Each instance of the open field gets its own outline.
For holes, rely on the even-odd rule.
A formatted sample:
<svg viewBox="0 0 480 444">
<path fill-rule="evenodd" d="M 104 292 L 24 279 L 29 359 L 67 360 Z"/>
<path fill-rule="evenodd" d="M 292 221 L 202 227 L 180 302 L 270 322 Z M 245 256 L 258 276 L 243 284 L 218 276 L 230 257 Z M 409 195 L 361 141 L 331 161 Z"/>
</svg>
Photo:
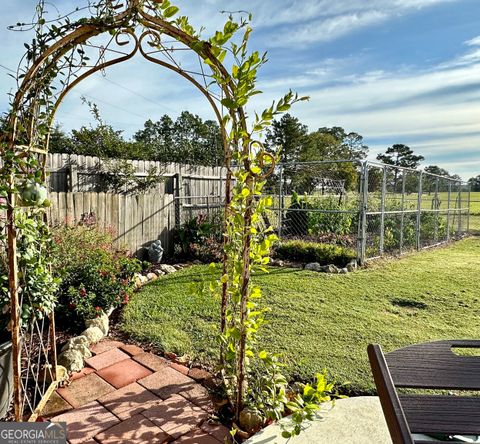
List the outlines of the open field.
<svg viewBox="0 0 480 444">
<path fill-rule="evenodd" d="M 469 238 L 444 248 L 421 252 L 400 259 L 378 262 L 365 269 L 346 275 L 329 275 L 295 269 L 272 269 L 270 273 L 258 275 L 254 278 L 264 289 L 266 303 L 272 308 L 269 318 L 271 322 L 264 328 L 261 340 L 269 350 L 283 353 L 291 377 L 306 379 L 326 366 L 340 382 L 351 381 L 349 392 L 354 393 L 369 393 L 374 389 L 365 348 L 369 342 L 380 342 L 387 351 L 409 344 L 429 340 L 447 338 L 479 338 L 478 320 L 480 315 L 480 238 Z M 193 295 L 190 291 L 191 283 L 207 279 L 207 266 L 196 266 L 169 276 L 145 287 L 136 295 L 125 309 L 123 329 L 138 339 L 154 343 L 164 350 L 189 355 L 197 361 L 211 365 L 216 362 L 218 346 L 215 339 L 219 322 L 219 302 L 206 295 Z"/>
</svg>

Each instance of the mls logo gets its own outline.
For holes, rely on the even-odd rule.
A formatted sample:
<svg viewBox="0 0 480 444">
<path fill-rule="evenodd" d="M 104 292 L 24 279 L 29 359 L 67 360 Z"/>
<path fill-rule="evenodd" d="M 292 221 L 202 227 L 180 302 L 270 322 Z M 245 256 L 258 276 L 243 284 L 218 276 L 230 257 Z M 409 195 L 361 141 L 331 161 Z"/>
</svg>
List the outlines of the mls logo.
<svg viewBox="0 0 480 444">
<path fill-rule="evenodd" d="M 33 423 L 23 422 L 4 422 L 0 424 L 0 444 L 66 444 L 66 440 L 67 432 L 66 423 L 37 422 Z"/>
</svg>

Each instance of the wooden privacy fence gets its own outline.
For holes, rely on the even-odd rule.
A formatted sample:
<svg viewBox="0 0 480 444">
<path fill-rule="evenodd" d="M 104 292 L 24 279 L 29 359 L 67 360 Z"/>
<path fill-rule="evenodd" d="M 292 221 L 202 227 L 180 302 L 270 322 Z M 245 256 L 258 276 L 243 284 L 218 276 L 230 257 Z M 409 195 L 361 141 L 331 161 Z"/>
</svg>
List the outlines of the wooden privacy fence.
<svg viewBox="0 0 480 444">
<path fill-rule="evenodd" d="M 50 192 L 50 197 L 52 204 L 48 211 L 51 224 L 71 224 L 80 222 L 86 219 L 95 219 L 99 226 L 113 229 L 116 234 L 115 244 L 120 247 L 125 247 L 134 252 L 138 252 L 155 240 L 160 239 L 166 251 L 172 252 L 173 248 L 173 230 L 175 226 L 175 200 L 173 195 L 156 193 L 133 195 L 86 192 L 69 193 L 61 192 Z"/>
<path fill-rule="evenodd" d="M 117 234 L 116 245 L 126 247 L 133 252 L 138 252 L 159 238 L 167 251 L 172 253 L 174 228 L 198 214 L 209 213 L 223 205 L 223 198 L 225 190 L 226 172 L 225 167 L 211 167 L 149 161 L 127 161 L 132 167 L 136 177 L 145 177 L 154 169 L 163 180 L 141 195 L 134 187 L 113 191 L 109 187 L 109 167 L 119 160 L 110 160 L 106 163 L 100 158 L 80 155 L 52 153 L 48 155 L 48 184 L 52 205 L 49 211 L 49 219 L 52 224 L 78 223 L 86 219 L 95 219 L 100 226 L 112 228 Z"/>
<path fill-rule="evenodd" d="M 130 163 L 137 177 L 146 177 L 149 171 L 155 170 L 163 181 L 147 192 L 174 193 L 176 186 L 180 185 L 183 195 L 197 196 L 218 195 L 223 195 L 227 173 L 225 167 L 210 167 L 206 166 L 131 160 Z M 47 163 L 49 176 L 48 181 L 49 190 L 53 192 L 109 192 L 108 170 L 109 166 L 101 159 L 97 157 L 69 154 L 60 154 L 54 153 L 48 155 Z M 121 191 L 125 193 L 135 194 L 135 190 L 127 189 Z M 110 166 L 120 160 L 109 160 Z"/>
</svg>

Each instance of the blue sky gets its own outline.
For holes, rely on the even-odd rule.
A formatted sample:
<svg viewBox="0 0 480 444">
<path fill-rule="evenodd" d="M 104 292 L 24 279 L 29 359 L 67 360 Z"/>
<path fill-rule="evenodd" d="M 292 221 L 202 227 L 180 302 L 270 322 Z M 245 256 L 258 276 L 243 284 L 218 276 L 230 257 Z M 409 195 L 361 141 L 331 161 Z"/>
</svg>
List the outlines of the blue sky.
<svg viewBox="0 0 480 444">
<path fill-rule="evenodd" d="M 269 61 L 260 72 L 259 81 L 264 94 L 252 104 L 255 109 L 261 109 L 290 89 L 311 97 L 309 102 L 300 104 L 291 112 L 312 130 L 325 126 L 343 126 L 346 130 L 360 132 L 371 149 L 371 158 L 394 143 L 406 143 L 426 158 L 425 165 L 436 164 L 467 179 L 480 172 L 480 0 L 265 0 L 261 1 L 243 0 L 193 2 L 184 0 L 176 2 L 196 26 L 205 26 L 207 36 L 225 20 L 219 10 L 248 10 L 254 14 L 254 32 L 250 48 L 268 52 Z M 128 136 L 141 127 L 146 119 L 156 120 L 166 113 L 174 117 L 184 108 L 205 118 L 214 118 L 203 97 L 182 79 L 138 58 L 107 70 L 105 78 L 98 73 L 85 81 L 67 98 L 58 115 L 58 120 L 66 130 L 88 124 L 91 120 L 87 107 L 81 104 L 81 94 L 97 103 L 105 120 Z M 31 38 L 28 34 L 7 31 L 6 26 L 29 18 L 34 10 L 35 0 L 2 0 L 3 13 L 0 18 L 1 64 L 14 70 L 24 49 L 23 43 Z M 7 93 L 14 90 L 15 83 L 0 66 L 0 110 L 6 110 L 8 101 Z M 63 12 L 84 1 L 64 0 L 53 2 Z"/>
</svg>

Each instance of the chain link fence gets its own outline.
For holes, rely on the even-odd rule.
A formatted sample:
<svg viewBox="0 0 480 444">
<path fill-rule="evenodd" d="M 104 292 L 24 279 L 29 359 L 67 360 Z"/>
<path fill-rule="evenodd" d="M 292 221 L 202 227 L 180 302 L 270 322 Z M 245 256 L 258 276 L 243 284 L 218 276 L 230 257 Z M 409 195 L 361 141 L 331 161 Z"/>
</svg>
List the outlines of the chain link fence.
<svg viewBox="0 0 480 444">
<path fill-rule="evenodd" d="M 281 239 L 296 239 L 333 244 L 355 249 L 357 259 L 361 264 L 368 260 L 386 255 L 396 255 L 437 245 L 459 237 L 470 231 L 470 191 L 467 185 L 455 179 L 430 174 L 425 172 L 367 161 L 338 160 L 316 162 L 280 164 L 267 183 L 264 193 L 272 197 L 272 206 L 265 215 L 264 224 L 273 226 Z"/>
</svg>

